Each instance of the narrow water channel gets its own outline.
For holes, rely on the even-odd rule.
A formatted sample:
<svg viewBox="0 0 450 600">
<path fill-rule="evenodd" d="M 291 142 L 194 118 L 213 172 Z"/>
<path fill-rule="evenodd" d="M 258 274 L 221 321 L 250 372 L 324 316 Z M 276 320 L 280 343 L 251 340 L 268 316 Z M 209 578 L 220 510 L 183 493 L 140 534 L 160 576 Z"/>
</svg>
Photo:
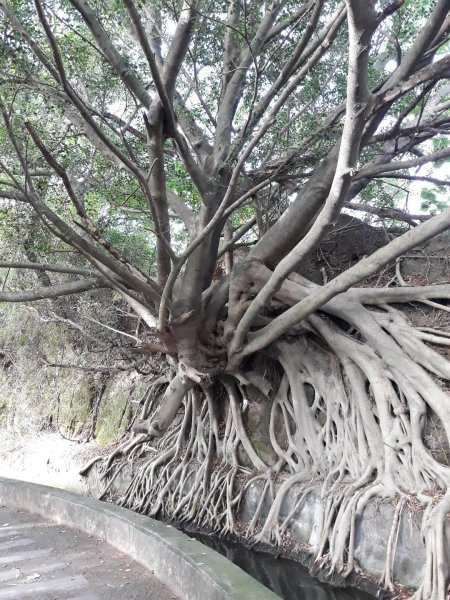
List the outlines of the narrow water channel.
<svg viewBox="0 0 450 600">
<path fill-rule="evenodd" d="M 215 539 L 207 535 L 197 534 L 190 532 L 189 535 L 196 537 L 199 541 L 223 555 L 285 600 L 373 600 L 374 596 L 353 588 L 333 588 L 323 584 L 309 575 L 307 570 L 297 562 L 282 558 L 276 558 L 270 554 L 249 550 L 238 544 L 228 541 Z"/>
</svg>

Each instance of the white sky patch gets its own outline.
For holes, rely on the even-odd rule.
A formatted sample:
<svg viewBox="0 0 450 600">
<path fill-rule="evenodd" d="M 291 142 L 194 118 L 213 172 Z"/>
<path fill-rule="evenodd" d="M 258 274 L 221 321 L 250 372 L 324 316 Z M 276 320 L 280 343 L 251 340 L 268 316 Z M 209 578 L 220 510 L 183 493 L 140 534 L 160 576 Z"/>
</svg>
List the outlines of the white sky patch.
<svg viewBox="0 0 450 600">
<path fill-rule="evenodd" d="M 422 210 L 421 206 L 425 199 L 421 195 L 422 190 L 427 189 L 434 190 L 435 186 L 431 183 L 424 181 L 413 181 L 410 187 L 410 191 L 407 209 L 413 214 L 427 214 L 429 210 Z M 419 175 L 428 176 L 439 179 L 450 181 L 450 163 L 446 162 L 441 167 L 437 168 L 429 165 L 425 165 L 418 169 L 416 168 L 408 170 L 411 175 Z M 450 188 L 447 188 L 444 192 L 435 194 L 440 202 L 449 202 L 450 198 Z"/>
<path fill-rule="evenodd" d="M 385 72 L 390 74 L 394 72 L 397 68 L 397 61 L 393 59 L 389 59 L 384 66 L 384 68 Z"/>
</svg>

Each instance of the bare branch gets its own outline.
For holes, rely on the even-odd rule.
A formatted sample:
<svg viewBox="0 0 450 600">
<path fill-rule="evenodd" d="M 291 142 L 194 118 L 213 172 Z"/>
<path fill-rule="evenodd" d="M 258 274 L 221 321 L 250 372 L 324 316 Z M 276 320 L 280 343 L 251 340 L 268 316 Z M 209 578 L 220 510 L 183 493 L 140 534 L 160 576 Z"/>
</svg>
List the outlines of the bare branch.
<svg viewBox="0 0 450 600">
<path fill-rule="evenodd" d="M 388 219 L 404 221 L 414 226 L 417 225 L 416 221 L 422 222 L 431 218 L 431 215 L 415 215 L 399 209 L 386 207 L 375 207 L 365 204 L 350 202 L 345 202 L 344 207 L 352 210 L 364 212 L 375 215 L 382 219 L 386 218 Z"/>
<path fill-rule="evenodd" d="M 125 63 L 123 59 L 113 44 L 88 3 L 84 0 L 70 0 L 71 3 L 77 10 L 83 18 L 107 60 L 117 74 L 123 81 L 129 90 L 140 100 L 144 107 L 149 107 L 151 103 L 151 98 L 143 84 L 131 70 L 129 65 Z"/>
<path fill-rule="evenodd" d="M 237 241 L 243 237 L 246 233 L 252 229 L 256 223 L 256 217 L 254 217 L 251 219 L 236 231 L 234 233 L 229 241 L 225 243 L 221 250 L 218 254 L 218 260 L 222 256 L 228 251 L 233 249 Z"/>
<path fill-rule="evenodd" d="M 407 53 L 404 57 L 400 65 L 382 87 L 380 91 L 383 92 L 389 89 L 394 85 L 406 79 L 413 73 L 422 59 L 424 54 L 430 47 L 433 43 L 437 34 L 441 32 L 441 27 L 448 16 L 449 5 L 447 0 L 438 0 L 430 17 L 422 29 Z"/>
<path fill-rule="evenodd" d="M 433 136 L 438 132 L 447 133 L 450 127 L 450 118 L 447 117 L 439 119 L 439 118 L 421 122 L 411 126 L 402 128 L 400 126 L 401 122 L 406 115 L 402 114 L 395 125 L 390 130 L 376 134 L 367 141 L 367 145 L 394 140 L 402 140 L 402 138 L 409 138 L 410 142 L 416 145 L 422 142 L 423 140 Z M 412 111 L 415 107 L 415 102 L 410 106 Z M 419 101 L 422 99 L 419 96 Z"/>
<path fill-rule="evenodd" d="M 286 20 L 273 27 L 267 35 L 266 37 L 265 44 L 266 45 L 271 41 L 279 37 L 281 33 L 293 25 L 297 25 L 307 12 L 309 12 L 316 2 L 316 0 L 313 0 L 306 5 L 307 6 L 302 6 L 291 14 Z"/>
<path fill-rule="evenodd" d="M 448 77 L 450 74 L 450 54 L 443 58 L 421 69 L 403 81 L 395 82 L 391 87 L 387 88 L 384 86 L 378 97 L 374 107 L 374 112 L 378 110 L 383 104 L 390 103 L 399 98 L 418 86 L 428 81 L 436 79 Z"/>
<path fill-rule="evenodd" d="M 54 265 L 41 263 L 23 262 L 0 261 L 0 268 L 26 269 L 35 270 L 44 270 L 49 272 L 53 272 L 70 274 L 81 275 L 89 277 L 95 277 L 96 273 L 90 270 L 62 265 Z"/>
<path fill-rule="evenodd" d="M 136 138 L 145 143 L 147 138 L 146 139 L 146 135 L 135 128 L 131 126 L 130 122 L 127 122 L 116 115 L 107 111 L 101 115 L 107 119 L 111 120 L 119 125 L 120 125 L 122 133 L 130 132 Z"/>
<path fill-rule="evenodd" d="M 82 227 L 102 246 L 115 258 L 129 269 L 132 274 L 146 283 L 151 283 L 151 279 L 139 269 L 132 264 L 105 239 L 100 233 L 86 212 L 82 202 L 78 197 L 73 187 L 69 177 L 66 171 L 61 164 L 59 164 L 46 147 L 30 123 L 26 121 L 25 126 L 29 132 L 34 142 L 48 163 L 61 179 L 69 197 L 71 200 L 82 223 Z"/>
<path fill-rule="evenodd" d="M 446 158 L 450 156 L 450 148 L 445 148 L 435 152 L 424 156 L 413 159 L 402 161 L 396 161 L 388 163 L 375 165 L 371 164 L 365 166 L 360 169 L 355 177 L 355 181 L 363 178 L 381 176 L 386 173 L 419 166 Z"/>
<path fill-rule="evenodd" d="M 220 100 L 219 109 L 217 116 L 217 126 L 214 147 L 214 162 L 216 169 L 221 164 L 228 152 L 231 136 L 232 123 L 239 101 L 241 88 L 254 57 L 260 50 L 264 44 L 266 37 L 271 29 L 276 18 L 283 5 L 283 1 L 273 1 L 266 11 L 259 25 L 252 41 L 239 57 L 239 61 L 232 76 L 229 80 Z"/>
<path fill-rule="evenodd" d="M 134 275 L 124 266 L 101 251 L 86 239 L 82 237 L 78 234 L 54 212 L 35 194 L 28 194 L 27 201 L 34 209 L 48 228 L 50 223 L 54 228 L 53 233 L 62 239 L 82 254 L 99 270 L 99 264 L 106 267 L 134 289 L 146 294 L 150 298 L 158 302 L 160 297 L 158 287 L 152 280 L 144 281 Z"/>
<path fill-rule="evenodd" d="M 76 365 L 68 363 L 54 363 L 47 361 L 49 360 L 44 359 L 47 366 L 57 368 L 73 369 L 88 372 L 95 372 L 111 374 L 121 372 L 125 372 L 131 370 L 144 364 L 148 361 L 148 356 L 146 356 L 132 363 L 125 366 L 111 365 L 113 366 L 98 366 L 88 367 L 80 365 Z"/>
<path fill-rule="evenodd" d="M 101 141 L 119 160 L 125 168 L 136 176 L 138 180 L 142 181 L 144 176 L 139 167 L 122 152 L 104 133 L 92 117 L 91 112 L 81 98 L 75 91 L 70 84 L 67 78 L 60 50 L 48 22 L 41 4 L 40 0 L 34 0 L 37 10 L 39 18 L 46 34 L 52 49 L 56 66 L 56 71 L 48 69 L 57 82 L 61 84 L 66 94 L 70 101 L 78 111 L 80 115 Z M 81 4 L 85 4 L 83 0 L 79 0 Z"/>
<path fill-rule="evenodd" d="M 330 21 L 318 35 L 309 48 L 304 52 L 319 19 L 323 5 L 323 1 L 317 1 L 309 22 L 287 64 L 283 66 L 279 75 L 268 91 L 258 103 L 249 119 L 247 124 L 240 133 L 239 137 L 243 139 L 245 133 L 252 130 L 262 117 L 272 101 L 293 74 L 304 64 L 300 72 L 296 74 L 294 79 L 289 86 L 289 95 L 300 85 L 304 78 L 325 54 L 345 20 L 345 7 L 340 6 L 332 17 Z"/>
<path fill-rule="evenodd" d="M 98 279 L 91 279 L 89 280 L 77 281 L 64 284 L 56 285 L 49 287 L 38 288 L 32 291 L 0 292 L 0 302 L 10 302 L 14 303 L 21 302 L 30 302 L 50 298 L 55 298 L 67 295 L 85 292 L 100 288 L 105 287 L 105 283 L 100 283 Z"/>
<path fill-rule="evenodd" d="M 185 202 L 171 189 L 167 188 L 166 192 L 167 196 L 168 204 L 177 215 L 183 222 L 186 227 L 191 235 L 192 236 L 195 232 L 195 215 Z"/>
<path fill-rule="evenodd" d="M 363 304 L 378 305 L 393 303 L 413 302 L 421 300 L 440 299 L 445 299 L 450 300 L 450 285 L 438 285 L 415 287 L 402 286 L 393 288 L 392 287 L 384 288 L 354 288 L 345 292 L 348 297 Z"/>
<path fill-rule="evenodd" d="M 422 181 L 438 186 L 450 186 L 450 180 L 444 180 L 429 176 L 414 175 L 403 173 L 398 173 L 392 174 L 383 173 L 374 176 L 374 178 L 391 179 L 396 179 L 412 181 Z"/>
</svg>

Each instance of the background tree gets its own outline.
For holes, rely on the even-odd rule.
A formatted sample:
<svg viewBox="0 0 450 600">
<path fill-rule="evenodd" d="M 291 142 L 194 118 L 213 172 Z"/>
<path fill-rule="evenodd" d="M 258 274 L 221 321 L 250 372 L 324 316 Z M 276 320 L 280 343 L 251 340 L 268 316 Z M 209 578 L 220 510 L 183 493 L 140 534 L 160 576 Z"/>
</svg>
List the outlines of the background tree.
<svg viewBox="0 0 450 600">
<path fill-rule="evenodd" d="M 353 569 L 354 519 L 374 497 L 399 498 L 399 511 L 412 496 L 423 505 L 427 555 L 426 577 L 416 596 L 444 598 L 449 574 L 443 532 L 450 501 L 450 470 L 432 457 L 421 439 L 428 408 L 434 411 L 450 441 L 449 363 L 434 347 L 448 344 L 448 335 L 432 328 L 424 331 L 410 324 L 398 305 L 418 301 L 446 310 L 450 285 L 405 287 L 400 271 L 388 287 L 371 287 L 367 279 L 397 258 L 450 226 L 450 208 L 429 219 L 403 211 L 393 199 L 415 179 L 427 185 L 425 200 L 441 209 L 439 195 L 449 182 L 416 168 L 448 160 L 450 0 L 428 2 L 347 0 L 211 2 L 207 0 L 99 3 L 82 1 L 2 1 L 1 96 L 3 119 L 0 197 L 5 214 L 40 220 L 39 233 L 48 242 L 23 258 L 10 249 L 1 267 L 38 271 L 38 287 L 29 291 L 2 290 L 0 300 L 7 302 L 52 298 L 108 287 L 147 325 L 136 344 L 161 353 L 163 370 L 145 404 L 137 435 L 120 447 L 105 465 L 105 477 L 112 476 L 114 458 L 146 450 L 157 439 L 157 450 L 139 472 L 123 500 L 126 505 L 154 514 L 162 509 L 177 517 L 233 532 L 239 499 L 249 482 L 264 477 L 269 490 L 274 474 L 283 480 L 258 539 L 279 539 L 288 524 L 279 522 L 279 507 L 290 486 L 298 485 L 300 499 L 318 486 L 324 503 L 317 557 L 346 576 Z M 320 286 L 300 275 L 303 264 L 345 207 L 385 216 L 404 226 L 402 234 Z M 242 418 L 250 388 L 272 399 L 270 439 L 278 460 L 268 466 L 253 446 Z M 388 547 L 385 584 L 391 586 L 395 526 Z M 48 251 L 48 243 L 75 250 L 59 262 Z M 272 425 L 277 418 L 284 423 L 285 446 L 278 442 Z M 241 243 L 250 250 L 233 265 L 234 252 Z M 222 256 L 225 276 L 214 277 Z"/>
</svg>

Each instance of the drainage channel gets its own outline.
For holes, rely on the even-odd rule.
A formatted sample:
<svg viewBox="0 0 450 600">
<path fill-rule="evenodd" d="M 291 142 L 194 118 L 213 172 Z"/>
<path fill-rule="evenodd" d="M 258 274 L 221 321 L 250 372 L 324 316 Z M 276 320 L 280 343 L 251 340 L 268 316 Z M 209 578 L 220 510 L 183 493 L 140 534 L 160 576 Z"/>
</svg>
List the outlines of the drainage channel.
<svg viewBox="0 0 450 600">
<path fill-rule="evenodd" d="M 202 534 L 194 534 L 190 531 L 189 535 L 223 555 L 264 585 L 285 600 L 373 600 L 374 596 L 354 588 L 336 588 L 323 584 L 309 575 L 308 570 L 297 562 L 288 559 L 278 558 L 266 553 L 247 549 L 239 544 L 225 540 L 221 540 Z"/>
</svg>

